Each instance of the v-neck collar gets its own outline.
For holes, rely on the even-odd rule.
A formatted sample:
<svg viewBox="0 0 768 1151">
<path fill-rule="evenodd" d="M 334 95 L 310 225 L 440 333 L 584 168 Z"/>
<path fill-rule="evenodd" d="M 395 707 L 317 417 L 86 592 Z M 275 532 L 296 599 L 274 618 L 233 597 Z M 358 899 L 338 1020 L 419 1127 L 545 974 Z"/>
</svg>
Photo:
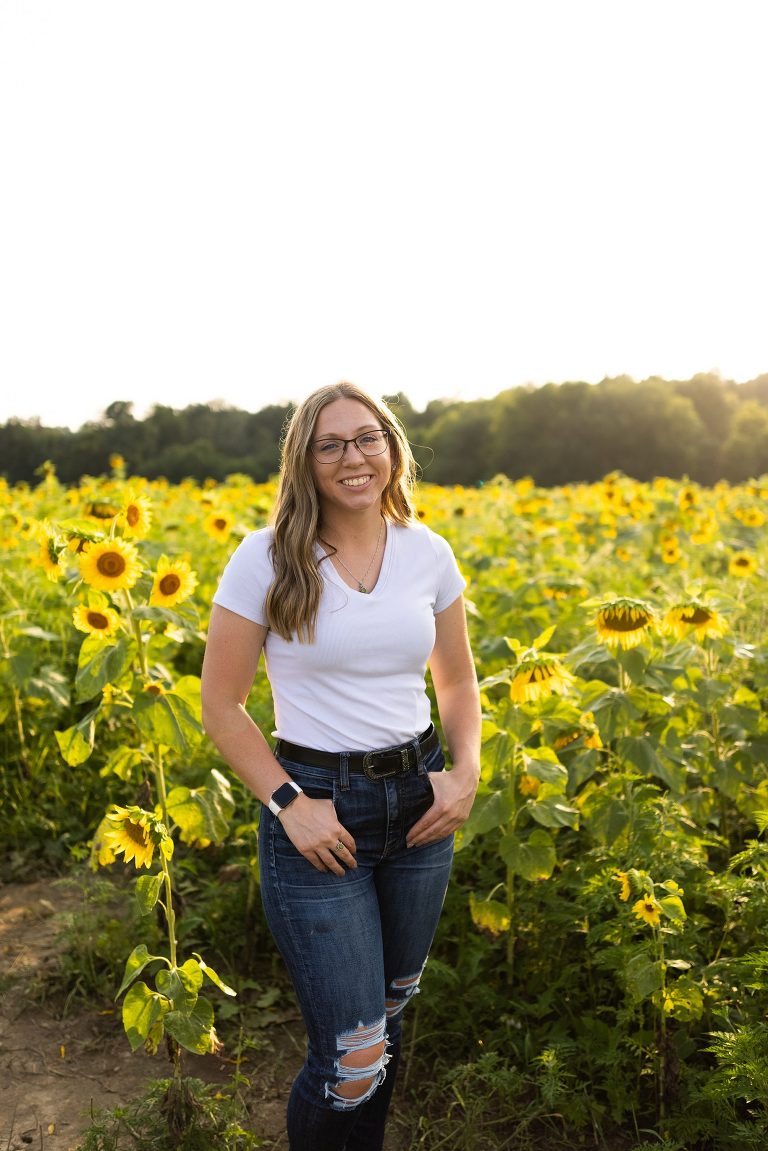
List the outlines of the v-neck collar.
<svg viewBox="0 0 768 1151">
<path fill-rule="evenodd" d="M 330 553 L 326 551 L 320 542 L 315 544 L 319 558 L 328 557 L 328 563 L 320 565 L 320 570 L 325 579 L 333 583 L 362 600 L 375 598 L 385 585 L 391 567 L 394 549 L 395 527 L 391 522 L 385 521 L 385 537 L 384 550 L 381 567 L 375 586 L 369 592 L 362 592 L 346 583 L 331 561 Z"/>
</svg>

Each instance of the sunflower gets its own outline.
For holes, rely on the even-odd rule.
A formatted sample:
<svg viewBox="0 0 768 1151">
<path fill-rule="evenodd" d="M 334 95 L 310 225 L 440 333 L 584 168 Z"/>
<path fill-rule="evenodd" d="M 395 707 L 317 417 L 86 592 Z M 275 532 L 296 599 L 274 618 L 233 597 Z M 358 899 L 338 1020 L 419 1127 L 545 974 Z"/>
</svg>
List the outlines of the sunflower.
<svg viewBox="0 0 768 1151">
<path fill-rule="evenodd" d="M 107 825 L 103 833 L 103 844 L 114 856 L 122 852 L 126 863 L 133 860 L 136 868 L 149 867 L 153 857 L 156 841 L 152 826 L 156 821 L 153 815 L 136 806 L 124 807 L 115 805 L 114 809 L 107 815 Z"/>
<path fill-rule="evenodd" d="M 643 601 L 625 597 L 620 598 L 600 604 L 595 621 L 599 638 L 609 646 L 630 649 L 642 643 L 648 632 L 655 628 L 655 613 L 653 608 Z"/>
<path fill-rule="evenodd" d="M 234 518 L 231 514 L 224 512 L 211 512 L 205 518 L 203 522 L 203 529 L 210 537 L 219 542 L 226 543 L 228 540 L 234 525 Z"/>
<path fill-rule="evenodd" d="M 132 543 L 117 538 L 92 544 L 83 553 L 80 560 L 80 571 L 84 582 L 97 589 L 110 592 L 133 587 L 142 572 L 138 552 Z"/>
<path fill-rule="evenodd" d="M 626 903 L 629 899 L 631 892 L 631 887 L 628 873 L 623 871 L 618 871 L 613 877 L 620 885 L 619 898 Z"/>
<path fill-rule="evenodd" d="M 522 773 L 519 778 L 518 784 L 521 795 L 535 797 L 539 792 L 541 785 L 540 781 L 535 777 L 527 773 Z"/>
<path fill-rule="evenodd" d="M 96 606 L 81 604 L 73 610 L 73 623 L 78 630 L 92 635 L 98 635 L 106 638 L 115 634 L 120 626 L 120 616 L 113 608 L 106 606 Z"/>
<path fill-rule="evenodd" d="M 766 516 L 759 508 L 752 506 L 746 507 L 737 507 L 732 510 L 732 515 L 747 527 L 760 528 L 766 523 Z"/>
<path fill-rule="evenodd" d="M 39 548 L 36 560 L 37 564 L 42 567 L 49 581 L 58 582 L 65 573 L 64 568 L 61 562 L 63 549 L 58 546 L 56 538 L 53 534 L 46 532 L 39 535 Z"/>
<path fill-rule="evenodd" d="M 663 562 L 670 565 L 678 563 L 681 559 L 682 554 L 676 541 L 676 543 L 664 545 L 661 550 L 661 558 Z"/>
<path fill-rule="evenodd" d="M 153 680 L 146 683 L 145 684 L 142 690 L 146 693 L 158 697 L 166 695 L 166 690 L 163 684 L 158 680 Z"/>
<path fill-rule="evenodd" d="M 754 556 L 747 552 L 741 551 L 731 555 L 728 568 L 729 574 L 738 578 L 748 578 L 755 574 L 757 568 L 757 564 Z"/>
<path fill-rule="evenodd" d="M 695 509 L 698 505 L 700 501 L 699 494 L 697 490 L 689 486 L 685 486 L 680 489 L 678 496 L 678 507 L 683 511 L 689 511 Z"/>
<path fill-rule="evenodd" d="M 544 654 L 529 648 L 515 668 L 515 674 L 510 686 L 510 697 L 514 702 L 523 703 L 535 701 L 553 694 L 561 694 L 567 691 L 575 677 L 554 656 Z"/>
<path fill-rule="evenodd" d="M 148 497 L 135 493 L 132 489 L 127 492 L 122 505 L 120 515 L 124 528 L 124 535 L 135 538 L 142 538 L 147 535 L 152 521 L 152 512 L 151 503 Z"/>
<path fill-rule="evenodd" d="M 707 637 L 717 638 L 723 636 L 727 630 L 727 623 L 715 609 L 698 599 L 694 598 L 686 602 L 675 605 L 664 615 L 663 628 L 680 640 L 691 637 L 701 640 Z"/>
<path fill-rule="evenodd" d="M 167 556 L 163 555 L 159 558 L 149 602 L 153 606 L 171 607 L 190 596 L 193 592 L 198 582 L 196 575 L 191 569 L 189 563 L 183 560 L 171 561 Z"/>
<path fill-rule="evenodd" d="M 661 912 L 658 902 L 651 896 L 645 896 L 633 904 L 632 910 L 636 917 L 652 927 L 656 927 L 660 924 Z"/>
</svg>

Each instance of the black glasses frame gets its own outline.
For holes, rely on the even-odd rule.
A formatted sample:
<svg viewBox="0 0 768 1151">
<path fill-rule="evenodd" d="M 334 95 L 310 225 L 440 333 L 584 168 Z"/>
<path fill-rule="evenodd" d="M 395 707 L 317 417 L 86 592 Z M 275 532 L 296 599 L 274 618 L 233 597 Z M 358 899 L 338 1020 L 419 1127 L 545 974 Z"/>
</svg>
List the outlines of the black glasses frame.
<svg viewBox="0 0 768 1151">
<path fill-rule="evenodd" d="M 387 448 L 390 429 L 386 428 L 375 428 L 350 439 L 343 439 L 333 436 L 311 441 L 308 446 L 313 456 L 318 462 L 330 464 L 340 462 L 344 457 L 348 443 L 354 443 L 363 456 L 376 456 L 384 453 Z M 342 444 L 341 455 L 332 459 L 317 454 L 316 447 L 330 441 Z M 372 452 L 364 450 L 359 441 L 377 432 L 384 436 L 383 447 L 379 450 Z"/>
</svg>

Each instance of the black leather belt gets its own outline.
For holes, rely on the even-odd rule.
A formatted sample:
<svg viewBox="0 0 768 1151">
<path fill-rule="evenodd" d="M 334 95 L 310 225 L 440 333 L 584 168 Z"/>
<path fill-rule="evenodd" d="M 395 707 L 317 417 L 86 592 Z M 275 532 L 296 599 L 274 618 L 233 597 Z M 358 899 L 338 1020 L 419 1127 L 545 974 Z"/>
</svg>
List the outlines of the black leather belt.
<svg viewBox="0 0 768 1151">
<path fill-rule="evenodd" d="M 366 752 L 333 753 L 307 748 L 278 739 L 275 748 L 275 754 L 300 764 L 335 769 L 341 768 L 342 756 L 346 754 L 348 770 L 357 773 L 361 772 L 371 779 L 378 780 L 402 774 L 417 767 L 420 752 L 422 758 L 439 745 L 439 739 L 435 726 L 431 724 L 418 738 L 400 745 Z"/>
</svg>

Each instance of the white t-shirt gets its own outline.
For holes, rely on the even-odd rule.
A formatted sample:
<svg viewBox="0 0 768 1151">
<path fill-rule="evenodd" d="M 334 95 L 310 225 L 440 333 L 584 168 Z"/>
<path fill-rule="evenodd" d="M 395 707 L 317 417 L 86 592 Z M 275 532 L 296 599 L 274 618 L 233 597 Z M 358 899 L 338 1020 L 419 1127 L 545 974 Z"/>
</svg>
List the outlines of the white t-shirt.
<svg viewBox="0 0 768 1151">
<path fill-rule="evenodd" d="M 361 593 L 345 585 L 329 559 L 319 564 L 324 584 L 318 612 L 314 643 L 288 642 L 270 630 L 264 646 L 266 669 L 272 690 L 276 725 L 274 735 L 293 743 L 326 751 L 365 750 L 408 742 L 430 725 L 430 702 L 426 692 L 425 669 L 435 641 L 435 616 L 456 600 L 466 585 L 449 544 L 421 523 L 404 526 L 389 523 L 381 572 L 371 593 Z M 212 601 L 254 622 L 266 626 L 265 598 L 274 576 L 269 550 L 273 537 L 272 528 L 264 528 L 245 537 L 228 562 Z"/>
</svg>

